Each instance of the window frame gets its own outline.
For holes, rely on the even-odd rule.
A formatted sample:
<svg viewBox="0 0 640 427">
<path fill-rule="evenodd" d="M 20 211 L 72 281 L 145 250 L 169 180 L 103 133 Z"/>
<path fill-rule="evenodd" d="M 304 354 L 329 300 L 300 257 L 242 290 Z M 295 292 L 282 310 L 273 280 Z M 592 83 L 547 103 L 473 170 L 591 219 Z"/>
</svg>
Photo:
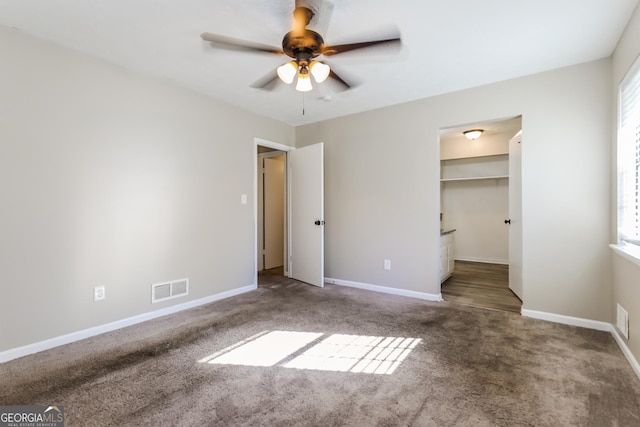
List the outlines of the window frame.
<svg viewBox="0 0 640 427">
<path fill-rule="evenodd" d="M 640 265 L 640 55 L 635 60 L 618 86 L 617 137 L 616 175 L 617 179 L 616 231 L 617 243 L 611 246 L 615 251 L 630 260 Z M 630 197 L 631 203 L 627 202 Z"/>
</svg>

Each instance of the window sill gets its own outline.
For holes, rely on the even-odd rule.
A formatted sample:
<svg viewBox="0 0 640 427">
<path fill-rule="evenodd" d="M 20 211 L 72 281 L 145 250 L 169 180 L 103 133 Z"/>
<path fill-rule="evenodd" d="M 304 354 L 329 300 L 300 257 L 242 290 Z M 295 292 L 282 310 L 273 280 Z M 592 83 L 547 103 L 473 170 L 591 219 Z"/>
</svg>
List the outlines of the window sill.
<svg viewBox="0 0 640 427">
<path fill-rule="evenodd" d="M 640 267 L 640 247 L 634 245 L 622 244 L 611 244 L 610 247 L 614 252 L 626 259 L 634 263 Z"/>
</svg>

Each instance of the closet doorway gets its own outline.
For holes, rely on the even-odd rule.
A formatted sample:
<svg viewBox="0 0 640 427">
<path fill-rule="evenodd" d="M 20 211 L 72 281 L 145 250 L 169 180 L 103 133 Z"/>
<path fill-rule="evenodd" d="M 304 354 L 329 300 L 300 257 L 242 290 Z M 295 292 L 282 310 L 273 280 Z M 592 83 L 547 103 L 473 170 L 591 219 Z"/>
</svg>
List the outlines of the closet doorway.
<svg viewBox="0 0 640 427">
<path fill-rule="evenodd" d="M 521 159 L 522 117 L 518 117 L 475 123 L 440 130 L 440 168 L 441 256 L 440 263 L 442 296 L 446 300 L 464 304 L 509 311 L 520 312 L 523 297 L 521 268 L 522 262 L 522 244 L 520 163 Z M 475 135 L 464 136 L 469 130 L 481 130 Z"/>
</svg>

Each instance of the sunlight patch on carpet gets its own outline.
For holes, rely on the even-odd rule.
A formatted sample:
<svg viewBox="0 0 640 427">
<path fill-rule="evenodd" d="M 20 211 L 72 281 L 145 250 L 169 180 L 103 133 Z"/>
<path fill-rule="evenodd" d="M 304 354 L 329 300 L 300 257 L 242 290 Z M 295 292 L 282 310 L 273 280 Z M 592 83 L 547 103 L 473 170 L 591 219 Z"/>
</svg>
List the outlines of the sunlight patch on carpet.
<svg viewBox="0 0 640 427">
<path fill-rule="evenodd" d="M 286 368 L 376 374 L 392 374 L 409 354 L 422 340 L 417 338 L 385 337 L 339 334 L 331 334 L 285 331 L 264 331 L 200 360 L 200 363 L 267 367 L 278 366 Z"/>
<path fill-rule="evenodd" d="M 200 360 L 201 363 L 218 364 L 224 364 L 267 367 L 275 365 L 293 353 L 320 337 L 322 333 L 291 332 L 287 331 L 265 331 L 222 350 L 204 359 Z"/>
</svg>

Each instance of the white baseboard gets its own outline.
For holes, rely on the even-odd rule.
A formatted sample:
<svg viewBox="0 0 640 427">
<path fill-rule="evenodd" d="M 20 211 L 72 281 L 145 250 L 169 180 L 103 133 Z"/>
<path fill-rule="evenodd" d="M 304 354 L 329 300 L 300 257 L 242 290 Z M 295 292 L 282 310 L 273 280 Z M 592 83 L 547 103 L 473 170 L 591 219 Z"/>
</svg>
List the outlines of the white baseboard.
<svg viewBox="0 0 640 427">
<path fill-rule="evenodd" d="M 624 338 L 622 338 L 613 324 L 611 324 L 611 332 L 618 345 L 630 364 L 637 376 L 640 378 L 640 365 L 628 347 Z"/>
<path fill-rule="evenodd" d="M 6 362 L 21 357 L 36 353 L 56 347 L 126 327 L 141 323 L 150 320 L 221 300 L 257 289 L 257 285 L 255 284 L 223 292 L 210 296 L 146 313 L 134 316 L 113 322 L 60 336 L 24 346 L 0 352 L 0 363 Z"/>
<path fill-rule="evenodd" d="M 432 294 L 396 288 L 387 287 L 363 283 L 331 278 L 325 278 L 325 283 L 348 287 L 396 295 L 409 297 L 432 301 L 442 301 L 442 294 Z"/>
<path fill-rule="evenodd" d="M 610 323 L 585 319 L 538 311 L 522 309 L 522 315 L 528 317 L 574 326 L 582 327 L 596 330 L 610 332 L 634 371 L 640 379 L 640 365 L 628 347 L 625 340 L 620 336 L 614 325 Z"/>
<path fill-rule="evenodd" d="M 563 324 L 597 330 L 604 331 L 610 331 L 611 324 L 610 323 L 574 317 L 551 313 L 544 312 L 525 309 L 521 309 L 522 316 Z"/>
<path fill-rule="evenodd" d="M 626 358 L 638 377 L 640 379 L 640 365 L 627 345 L 627 342 L 620 335 L 617 330 L 615 326 L 611 325 L 611 334 L 618 344 L 618 346 Z"/>
<path fill-rule="evenodd" d="M 505 265 L 509 265 L 509 261 L 499 260 L 495 260 L 479 258 L 467 257 L 457 257 L 456 256 L 455 261 L 465 261 L 483 263 L 492 264 Z"/>
</svg>

